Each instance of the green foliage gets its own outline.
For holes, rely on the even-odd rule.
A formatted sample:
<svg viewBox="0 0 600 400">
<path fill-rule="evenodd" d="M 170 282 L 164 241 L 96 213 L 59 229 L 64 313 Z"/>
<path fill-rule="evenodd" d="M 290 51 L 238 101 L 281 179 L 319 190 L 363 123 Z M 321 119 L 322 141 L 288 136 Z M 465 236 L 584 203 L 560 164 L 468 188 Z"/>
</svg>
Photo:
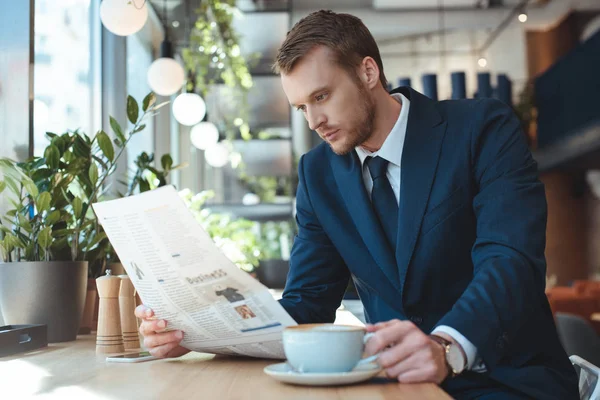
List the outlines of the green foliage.
<svg viewBox="0 0 600 400">
<path fill-rule="evenodd" d="M 259 262 L 262 257 L 258 243 L 259 237 L 259 226 L 256 222 L 241 218 L 233 218 L 227 214 L 215 213 L 211 212 L 210 207 L 204 207 L 206 201 L 214 196 L 214 191 L 204 191 L 195 195 L 187 189 L 180 192 L 181 196 L 196 218 L 214 241 L 217 246 L 224 252 L 227 257 L 241 269 L 248 272 L 252 272 L 259 264 Z"/>
<path fill-rule="evenodd" d="M 18 163 L 8 159 L 0 159 L 0 191 L 8 196 L 11 207 L 0 219 L 0 252 L 4 261 L 58 261 L 62 260 L 89 261 L 91 265 L 104 260 L 109 243 L 91 208 L 91 204 L 102 200 L 108 193 L 107 178 L 115 172 L 117 163 L 132 137 L 143 130 L 142 121 L 160 107 L 155 105 L 155 98 L 152 93 L 144 98 L 141 117 L 137 101 L 129 95 L 127 99 L 127 119 L 135 126 L 125 134 L 120 124 L 110 116 L 110 126 L 116 138 L 112 142 L 107 133 L 100 130 L 92 138 L 78 131 L 69 131 L 62 134 L 46 133 L 50 143 L 43 152 L 44 157 L 34 157 Z"/>
</svg>

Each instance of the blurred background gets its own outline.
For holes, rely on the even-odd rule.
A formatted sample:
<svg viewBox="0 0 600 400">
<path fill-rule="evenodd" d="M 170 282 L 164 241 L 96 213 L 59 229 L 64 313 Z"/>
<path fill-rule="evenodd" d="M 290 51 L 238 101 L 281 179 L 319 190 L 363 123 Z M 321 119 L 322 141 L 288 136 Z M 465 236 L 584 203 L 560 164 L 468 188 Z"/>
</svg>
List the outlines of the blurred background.
<svg viewBox="0 0 600 400">
<path fill-rule="evenodd" d="M 128 128 L 127 94 L 140 102 L 151 90 L 157 94 L 156 103 L 170 102 L 145 121 L 146 128 L 130 140 L 112 178 L 112 198 L 168 184 L 174 185 L 204 227 L 237 265 L 256 275 L 271 288 L 283 288 L 295 231 L 294 200 L 297 181 L 296 167 L 299 157 L 321 142 L 317 134 L 310 131 L 302 115 L 290 109 L 277 76 L 271 70 L 272 61 L 289 28 L 308 13 L 323 8 L 357 15 L 369 27 L 379 46 L 390 87 L 410 86 L 436 100 L 495 97 L 509 104 L 517 113 L 545 184 L 549 210 L 547 234 L 548 290 L 553 310 L 576 312 L 588 321 L 600 307 L 600 289 L 595 289 L 600 267 L 600 2 L 594 0 L 102 0 L 0 0 L 0 156 L 22 161 L 32 156 L 43 156 L 49 143 L 46 132 L 60 133 L 78 130 L 92 137 L 101 129 L 115 140 L 111 118 Z M 89 276 L 99 276 L 110 261 L 109 256 Z M 0 214 L 9 208 L 8 198 L 1 194 Z M 164 168 L 163 155 L 169 155 L 175 168 Z M 137 175 L 143 177 L 138 187 L 130 184 Z"/>
</svg>

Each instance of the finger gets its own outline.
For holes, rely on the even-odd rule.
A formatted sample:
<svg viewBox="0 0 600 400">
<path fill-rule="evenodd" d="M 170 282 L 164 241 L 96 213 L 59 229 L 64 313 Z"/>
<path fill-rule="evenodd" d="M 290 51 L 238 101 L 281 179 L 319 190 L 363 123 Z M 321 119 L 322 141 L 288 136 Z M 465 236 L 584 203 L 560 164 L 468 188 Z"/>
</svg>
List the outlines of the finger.
<svg viewBox="0 0 600 400">
<path fill-rule="evenodd" d="M 408 371 L 398 376 L 398 381 L 402 383 L 413 383 L 430 382 L 438 384 L 443 381 L 443 377 L 437 370 L 434 366 L 428 365 L 420 368 Z"/>
<path fill-rule="evenodd" d="M 136 317 L 141 319 L 148 318 L 152 317 L 154 315 L 153 310 L 146 306 L 142 304 L 142 305 L 137 306 L 135 310 L 135 315 Z"/>
<path fill-rule="evenodd" d="M 139 328 L 139 332 L 144 336 L 148 335 L 152 335 L 165 329 L 168 323 L 164 320 L 143 320 Z"/>
<path fill-rule="evenodd" d="M 183 337 L 183 332 L 178 330 L 176 331 L 172 331 L 146 336 L 144 339 L 144 345 L 147 349 L 151 349 L 162 346 L 166 344 L 171 344 L 179 345 Z"/>
<path fill-rule="evenodd" d="M 388 346 L 402 341 L 403 339 L 411 330 L 418 329 L 411 322 L 394 320 L 388 323 L 385 327 L 377 330 L 372 338 L 368 340 L 365 349 L 368 355 L 376 354 Z"/>
<path fill-rule="evenodd" d="M 413 354 L 419 352 L 425 347 L 425 351 L 429 350 L 429 345 L 428 341 L 431 341 L 426 336 L 420 332 L 409 333 L 402 341 L 381 353 L 378 359 L 378 363 L 384 368 L 388 368 L 402 362 Z"/>
<path fill-rule="evenodd" d="M 421 355 L 417 353 L 413 353 L 407 358 L 397 363 L 387 367 L 385 367 L 385 372 L 388 377 L 396 379 L 400 375 L 404 374 L 410 371 L 420 369 L 423 367 L 423 361 Z"/>
<path fill-rule="evenodd" d="M 149 353 L 154 356 L 156 357 L 163 358 L 169 357 L 171 353 L 176 353 L 179 347 L 180 347 L 178 343 L 172 342 L 168 343 L 166 343 L 149 349 Z"/>
</svg>

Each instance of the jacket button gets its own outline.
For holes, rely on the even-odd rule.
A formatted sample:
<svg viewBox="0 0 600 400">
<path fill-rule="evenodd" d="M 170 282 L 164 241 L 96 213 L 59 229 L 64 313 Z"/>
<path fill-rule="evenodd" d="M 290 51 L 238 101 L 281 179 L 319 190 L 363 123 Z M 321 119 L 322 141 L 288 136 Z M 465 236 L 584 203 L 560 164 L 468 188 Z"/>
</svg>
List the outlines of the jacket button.
<svg viewBox="0 0 600 400">
<path fill-rule="evenodd" d="M 412 316 L 411 318 L 410 316 L 410 321 L 417 325 L 419 325 L 423 322 L 422 317 L 416 316 Z"/>
</svg>

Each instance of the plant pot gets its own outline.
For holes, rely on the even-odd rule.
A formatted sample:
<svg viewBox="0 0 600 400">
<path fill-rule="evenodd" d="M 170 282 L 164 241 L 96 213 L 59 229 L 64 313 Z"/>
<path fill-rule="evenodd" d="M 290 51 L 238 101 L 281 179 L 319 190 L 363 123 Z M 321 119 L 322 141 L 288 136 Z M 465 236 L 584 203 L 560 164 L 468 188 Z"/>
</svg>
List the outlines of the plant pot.
<svg viewBox="0 0 600 400">
<path fill-rule="evenodd" d="M 95 319 L 95 315 L 96 306 L 98 302 L 98 296 L 95 279 L 91 278 L 88 278 L 87 283 L 87 288 L 84 308 L 79 331 L 79 334 L 88 334 L 97 329 L 97 315 Z"/>
<path fill-rule="evenodd" d="M 7 325 L 30 324 L 46 324 L 48 328 L 48 342 L 62 342 L 75 340 L 79 329 L 86 295 L 86 287 L 88 271 L 88 262 L 67 262 L 57 261 L 55 262 L 17 262 L 0 264 L 0 308 Z"/>
<path fill-rule="evenodd" d="M 289 261 L 281 259 L 269 259 L 267 260 L 261 260 L 259 266 L 256 271 L 259 281 L 269 288 L 276 289 L 284 289 L 289 269 Z"/>
<path fill-rule="evenodd" d="M 123 275 L 127 275 L 127 273 L 124 268 L 122 264 L 123 263 L 117 262 L 119 263 L 114 263 L 108 264 L 106 268 L 107 270 L 111 269 L 111 275 L 116 276 Z"/>
</svg>

